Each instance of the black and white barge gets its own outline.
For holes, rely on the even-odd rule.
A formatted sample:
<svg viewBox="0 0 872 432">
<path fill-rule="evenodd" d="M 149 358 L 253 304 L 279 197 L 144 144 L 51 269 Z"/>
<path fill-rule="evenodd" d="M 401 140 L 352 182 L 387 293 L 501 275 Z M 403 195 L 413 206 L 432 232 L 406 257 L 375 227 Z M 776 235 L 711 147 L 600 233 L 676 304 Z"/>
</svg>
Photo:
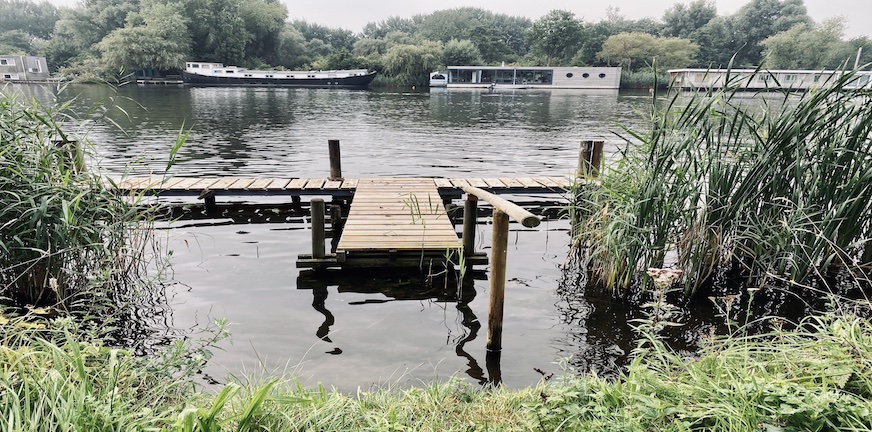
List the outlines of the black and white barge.
<svg viewBox="0 0 872 432">
<path fill-rule="evenodd" d="M 235 66 L 225 66 L 220 63 L 198 62 L 187 62 L 182 75 L 185 84 L 196 85 L 241 86 L 278 86 L 328 88 L 365 88 L 375 79 L 376 72 L 363 69 L 319 71 L 279 71 L 251 70 Z"/>
</svg>

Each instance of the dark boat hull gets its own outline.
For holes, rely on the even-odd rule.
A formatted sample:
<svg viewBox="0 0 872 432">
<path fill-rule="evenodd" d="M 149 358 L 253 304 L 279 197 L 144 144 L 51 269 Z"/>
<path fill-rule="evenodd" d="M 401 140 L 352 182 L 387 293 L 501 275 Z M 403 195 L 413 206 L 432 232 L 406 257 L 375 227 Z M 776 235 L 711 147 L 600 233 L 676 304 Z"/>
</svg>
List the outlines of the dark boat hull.
<svg viewBox="0 0 872 432">
<path fill-rule="evenodd" d="M 377 72 L 372 72 L 364 75 L 336 78 L 270 78 L 248 77 L 224 77 L 208 76 L 183 72 L 183 80 L 185 84 L 194 85 L 239 86 L 271 86 L 294 87 L 325 88 L 366 88 L 374 79 Z"/>
</svg>

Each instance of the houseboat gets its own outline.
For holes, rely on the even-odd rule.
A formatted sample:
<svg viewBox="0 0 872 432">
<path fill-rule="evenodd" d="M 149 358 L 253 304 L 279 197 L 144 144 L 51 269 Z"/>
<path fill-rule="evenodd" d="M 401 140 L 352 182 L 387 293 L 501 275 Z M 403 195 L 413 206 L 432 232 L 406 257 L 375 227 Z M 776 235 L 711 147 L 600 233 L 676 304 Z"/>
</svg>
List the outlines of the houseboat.
<svg viewBox="0 0 872 432">
<path fill-rule="evenodd" d="M 44 82 L 49 80 L 50 76 L 47 63 L 45 57 L 13 55 L 0 55 L 0 82 Z"/>
<path fill-rule="evenodd" d="M 315 87 L 362 88 L 368 86 L 376 76 L 376 72 L 371 72 L 365 69 L 320 71 L 273 71 L 251 70 L 234 66 L 225 66 L 220 63 L 196 62 L 187 62 L 185 68 L 182 72 L 182 77 L 185 84 L 196 85 L 210 85 L 233 86 L 239 85 L 252 86 L 276 86 Z"/>
<path fill-rule="evenodd" d="M 694 89 L 722 88 L 727 83 L 740 89 L 753 91 L 766 90 L 780 90 L 803 91 L 824 86 L 835 81 L 850 71 L 832 70 L 811 70 L 723 69 L 675 69 L 668 71 L 673 87 L 689 90 Z M 845 86 L 846 90 L 872 89 L 872 71 L 857 71 Z"/>
<path fill-rule="evenodd" d="M 430 87 L 465 88 L 520 89 L 616 89 L 620 87 L 621 67 L 536 67 L 492 66 L 449 66 L 445 72 L 435 72 L 430 74 Z"/>
</svg>

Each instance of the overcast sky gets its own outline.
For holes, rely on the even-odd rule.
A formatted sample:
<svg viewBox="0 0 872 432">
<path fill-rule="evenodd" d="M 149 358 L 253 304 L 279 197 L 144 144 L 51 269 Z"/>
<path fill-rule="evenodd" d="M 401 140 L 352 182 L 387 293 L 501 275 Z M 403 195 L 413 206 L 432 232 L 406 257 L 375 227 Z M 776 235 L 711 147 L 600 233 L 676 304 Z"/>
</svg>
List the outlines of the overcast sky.
<svg viewBox="0 0 872 432">
<path fill-rule="evenodd" d="M 322 2 L 318 1 L 282 0 L 287 5 L 290 19 L 300 19 L 331 27 L 342 27 L 359 33 L 365 24 L 394 16 L 406 18 L 418 14 L 428 13 L 438 10 L 469 6 L 478 7 L 500 13 L 516 16 L 525 16 L 535 20 L 554 9 L 569 10 L 587 22 L 597 22 L 604 18 L 608 7 L 613 6 L 619 8 L 621 14 L 630 19 L 650 17 L 659 19 L 667 8 L 676 3 L 687 3 L 691 1 L 655 0 L 501 0 L 490 2 L 472 2 L 468 0 L 376 0 L 372 1 L 356 0 L 337 0 Z M 846 37 L 872 34 L 872 0 L 805 0 L 805 4 L 811 17 L 818 22 L 831 17 L 842 16 L 847 19 Z M 741 0 L 715 0 L 719 15 L 732 14 L 748 1 Z M 70 6 L 75 4 L 77 0 L 48 0 L 54 4 Z"/>
</svg>

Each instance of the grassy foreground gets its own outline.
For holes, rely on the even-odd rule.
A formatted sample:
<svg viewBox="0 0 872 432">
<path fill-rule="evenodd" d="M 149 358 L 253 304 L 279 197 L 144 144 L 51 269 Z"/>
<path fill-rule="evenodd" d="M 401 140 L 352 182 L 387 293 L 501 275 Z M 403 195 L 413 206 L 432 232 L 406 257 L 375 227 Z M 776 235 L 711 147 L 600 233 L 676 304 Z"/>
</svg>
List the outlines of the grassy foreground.
<svg viewBox="0 0 872 432">
<path fill-rule="evenodd" d="M 479 389 L 461 381 L 435 382 L 413 389 L 375 389 L 348 396 L 321 388 L 305 389 L 291 378 L 228 384 L 216 391 L 199 391 L 194 384 L 198 365 L 203 361 L 202 352 L 178 344 L 158 358 L 142 358 L 77 335 L 71 320 L 54 321 L 48 330 L 25 330 L 12 321 L 1 326 L 5 337 L 0 345 L 0 412 L 5 412 L 0 431 L 40 431 L 165 430 L 169 431 L 268 430 L 278 431 L 305 430 L 421 430 L 444 431 L 496 430 L 715 430 L 719 431 L 872 430 L 872 321 L 854 316 L 830 314 L 808 318 L 794 330 L 783 330 L 776 326 L 771 333 L 757 336 L 738 335 L 706 341 L 697 357 L 685 358 L 665 348 L 652 331 L 644 333 L 629 371 L 616 381 L 589 376 L 576 377 L 569 374 L 531 388 L 516 391 L 499 388 Z"/>
</svg>

